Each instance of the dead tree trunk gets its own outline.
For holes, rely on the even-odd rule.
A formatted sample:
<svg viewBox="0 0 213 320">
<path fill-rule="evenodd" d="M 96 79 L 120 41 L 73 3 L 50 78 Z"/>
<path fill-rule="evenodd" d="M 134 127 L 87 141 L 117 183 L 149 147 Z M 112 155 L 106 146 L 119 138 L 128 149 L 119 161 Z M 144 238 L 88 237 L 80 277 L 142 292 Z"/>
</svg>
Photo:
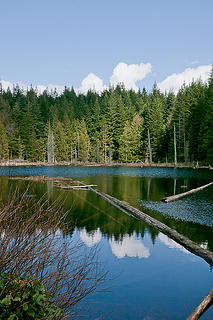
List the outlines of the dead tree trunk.
<svg viewBox="0 0 213 320">
<path fill-rule="evenodd" d="M 200 318 L 203 314 L 213 303 L 213 289 L 211 289 L 209 293 L 202 301 L 189 317 L 185 320 L 196 320 Z"/>
</svg>

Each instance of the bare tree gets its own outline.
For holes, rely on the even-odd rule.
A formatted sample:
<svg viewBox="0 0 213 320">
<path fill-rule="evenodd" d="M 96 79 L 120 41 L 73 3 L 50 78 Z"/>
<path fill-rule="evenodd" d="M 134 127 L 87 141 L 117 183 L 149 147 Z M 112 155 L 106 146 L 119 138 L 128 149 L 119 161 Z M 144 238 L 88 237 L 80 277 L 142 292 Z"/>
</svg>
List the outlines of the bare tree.
<svg viewBox="0 0 213 320">
<path fill-rule="evenodd" d="M 52 302 L 63 310 L 63 315 L 61 319 L 71 319 L 76 317 L 75 305 L 81 300 L 98 289 L 106 279 L 107 273 L 103 270 L 98 258 L 98 253 L 97 248 L 85 251 L 83 245 L 77 242 L 66 241 L 63 235 L 67 234 L 67 227 L 64 222 L 66 218 L 66 213 L 63 213 L 62 206 L 58 200 L 50 206 L 44 197 L 38 201 L 34 198 L 27 197 L 27 191 L 20 196 L 17 189 L 16 192 L 10 195 L 7 203 L 0 207 L 0 273 L 8 272 L 14 275 L 23 276 L 27 279 L 33 276 L 45 285 L 50 294 L 53 295 Z"/>
</svg>

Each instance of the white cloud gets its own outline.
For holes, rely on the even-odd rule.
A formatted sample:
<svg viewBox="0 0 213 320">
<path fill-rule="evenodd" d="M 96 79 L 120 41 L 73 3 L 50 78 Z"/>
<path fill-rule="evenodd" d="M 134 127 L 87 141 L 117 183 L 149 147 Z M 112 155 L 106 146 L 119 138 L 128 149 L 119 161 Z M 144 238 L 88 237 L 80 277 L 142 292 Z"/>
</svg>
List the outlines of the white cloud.
<svg viewBox="0 0 213 320">
<path fill-rule="evenodd" d="M 171 239 L 167 236 L 161 233 L 158 235 L 158 239 L 163 243 L 170 248 L 174 248 L 178 249 L 187 254 L 190 254 L 190 252 L 184 248 L 184 247 L 177 243 L 173 240 Z"/>
<path fill-rule="evenodd" d="M 42 94 L 46 89 L 47 91 L 47 87 L 46 87 L 43 85 L 38 85 L 37 87 L 36 85 L 36 89 L 38 93 L 38 94 Z"/>
<path fill-rule="evenodd" d="M 127 65 L 126 63 L 120 62 L 113 70 L 112 76 L 110 78 L 110 85 L 115 86 L 118 84 L 124 84 L 126 89 L 132 89 L 138 92 L 137 82 L 145 78 L 147 74 L 151 73 L 152 67 L 150 63 L 131 64 Z M 81 93 L 86 94 L 90 90 L 100 93 L 107 88 L 102 79 L 97 76 L 93 73 L 89 73 L 81 82 L 81 88 L 75 89 L 77 93 Z M 63 93 L 65 87 L 60 85 L 54 85 L 50 84 L 46 86 L 40 85 L 34 86 L 38 93 L 38 94 L 42 94 L 46 89 L 48 92 L 52 92 L 56 91 L 59 95 Z M 8 86 L 11 90 L 14 85 L 10 82 L 2 80 L 0 82 L 2 85 L 3 90 L 7 90 Z M 26 91 L 29 87 L 22 84 L 17 84 Z"/>
<path fill-rule="evenodd" d="M 8 81 L 2 80 L 0 80 L 0 84 L 1 84 L 3 90 L 6 91 L 7 91 L 8 87 L 11 90 L 18 85 L 19 87 L 20 88 L 24 90 L 27 90 L 27 86 L 21 83 L 12 83 Z"/>
<path fill-rule="evenodd" d="M 164 92 L 165 91 L 172 91 L 176 94 L 183 84 L 185 82 L 186 86 L 193 82 L 191 81 L 196 81 L 200 79 L 204 82 L 208 80 L 210 73 L 211 69 L 211 65 L 202 65 L 195 68 L 189 68 L 185 69 L 182 73 L 178 73 L 178 74 L 174 73 L 169 76 L 164 80 L 163 81 L 158 83 L 157 85 L 160 90 Z"/>
<path fill-rule="evenodd" d="M 148 74 L 152 72 L 152 65 L 149 63 L 131 64 L 129 65 L 121 61 L 113 70 L 113 72 L 110 78 L 110 85 L 115 86 L 118 84 L 123 84 L 126 89 L 132 89 L 138 92 L 137 82 L 144 79 Z M 162 81 L 158 83 L 159 89 L 163 91 L 168 91 L 173 90 L 176 94 L 180 88 L 184 84 L 189 85 L 193 81 L 200 79 L 204 82 L 208 80 L 211 69 L 211 65 L 202 65 L 195 68 L 187 68 L 181 73 L 175 74 L 177 73 L 172 74 Z M 97 76 L 93 73 L 90 73 L 82 80 L 80 88 L 76 89 L 76 92 L 86 94 L 88 90 L 97 91 L 95 92 L 100 93 L 107 88 L 102 79 Z M 50 84 L 46 86 L 42 85 L 33 86 L 37 90 L 38 94 L 42 94 L 45 89 L 49 92 L 53 91 L 52 92 L 56 91 L 59 95 L 63 93 L 64 89 L 64 86 Z M 0 80 L 3 90 L 7 90 L 9 88 L 13 90 L 14 84 L 8 81 Z M 31 87 L 21 84 L 23 83 L 18 83 L 19 87 L 25 91 Z"/>
<path fill-rule="evenodd" d="M 64 90 L 64 86 L 60 85 L 54 85 L 50 84 L 46 86 L 42 85 L 40 85 L 34 86 L 34 89 L 36 89 L 39 95 L 40 94 L 41 94 L 46 90 L 49 92 L 53 91 L 54 93 L 55 89 L 58 94 L 62 94 Z M 21 83 L 19 83 L 15 84 L 8 81 L 2 80 L 0 80 L 0 84 L 1 84 L 3 90 L 6 91 L 7 91 L 8 87 L 11 91 L 17 84 L 19 87 L 19 88 L 25 91 L 29 90 L 30 88 L 30 86 L 25 85 Z"/>
<path fill-rule="evenodd" d="M 80 237 L 83 242 L 89 247 L 91 247 L 96 244 L 101 240 L 102 236 L 102 234 L 99 228 L 93 232 L 91 233 L 87 233 L 86 229 L 85 228 L 80 231 Z"/>
<path fill-rule="evenodd" d="M 61 85 L 55 85 L 49 84 L 48 86 L 40 85 L 38 85 L 35 87 L 39 95 L 40 94 L 42 94 L 46 89 L 48 92 L 52 92 L 56 91 L 59 95 L 63 93 L 65 87 Z"/>
<path fill-rule="evenodd" d="M 136 82 L 141 80 L 143 79 L 151 72 L 152 68 L 151 64 L 149 63 L 132 64 L 128 65 L 125 63 L 121 62 L 113 69 L 113 73 L 110 79 L 110 83 L 112 86 L 116 86 L 118 84 L 124 84 L 125 88 L 128 89 L 132 89 L 136 91 L 138 91 L 138 86 L 137 88 Z"/>
<path fill-rule="evenodd" d="M 126 256 L 130 257 L 147 258 L 150 256 L 150 252 L 148 248 L 143 244 L 141 240 L 136 239 L 136 235 L 134 233 L 134 235 L 130 237 L 131 236 L 126 235 L 121 242 L 115 241 L 114 237 L 109 241 L 112 251 L 115 256 L 119 258 L 123 258 Z"/>
<path fill-rule="evenodd" d="M 89 73 L 87 77 L 84 78 L 81 84 L 81 87 L 78 89 L 76 90 L 79 91 L 81 93 L 86 93 L 90 90 L 95 91 L 98 93 L 102 92 L 106 87 L 103 83 L 103 80 L 94 74 L 93 73 Z"/>
<path fill-rule="evenodd" d="M 194 60 L 189 63 L 190 65 L 194 65 L 199 64 L 199 60 Z"/>
<path fill-rule="evenodd" d="M 3 90 L 6 91 L 7 91 L 8 87 L 10 89 L 12 89 L 14 85 L 10 82 L 2 80 L 0 82 Z"/>
</svg>

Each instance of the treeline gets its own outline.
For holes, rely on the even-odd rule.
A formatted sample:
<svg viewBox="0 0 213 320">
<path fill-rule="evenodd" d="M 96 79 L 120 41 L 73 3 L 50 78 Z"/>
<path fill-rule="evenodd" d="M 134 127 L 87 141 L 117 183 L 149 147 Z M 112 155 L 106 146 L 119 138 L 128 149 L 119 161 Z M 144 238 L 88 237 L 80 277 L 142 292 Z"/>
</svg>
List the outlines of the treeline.
<svg viewBox="0 0 213 320">
<path fill-rule="evenodd" d="M 174 162 L 174 148 L 176 144 L 177 161 L 186 163 L 195 162 L 206 164 L 213 164 L 213 71 L 207 84 L 203 84 L 201 81 L 193 82 L 188 86 L 183 85 L 176 96 L 171 92 L 163 94 L 155 85 L 149 94 L 145 89 L 137 92 L 125 89 L 122 85 L 106 90 L 100 95 L 90 90 L 86 95 L 75 93 L 74 89 L 65 88 L 63 94 L 58 96 L 56 92 L 50 92 L 45 91 L 40 95 L 32 88 L 25 92 L 17 86 L 10 90 L 5 91 L 0 88 L 0 160 L 17 159 L 23 159 L 33 161 L 57 162 L 62 161 L 75 162 L 79 161 L 108 162 L 116 161 L 123 162 L 149 161 L 151 152 L 153 162 Z M 150 143 L 147 139 L 150 135 Z"/>
</svg>

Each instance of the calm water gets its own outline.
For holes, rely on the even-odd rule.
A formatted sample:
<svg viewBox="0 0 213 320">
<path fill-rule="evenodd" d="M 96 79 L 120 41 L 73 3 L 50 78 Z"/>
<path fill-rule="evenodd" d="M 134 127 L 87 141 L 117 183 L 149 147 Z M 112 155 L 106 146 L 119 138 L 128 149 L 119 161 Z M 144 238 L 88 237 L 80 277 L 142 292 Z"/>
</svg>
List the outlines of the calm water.
<svg viewBox="0 0 213 320">
<path fill-rule="evenodd" d="M 213 274 L 208 264 L 200 258 L 190 253 L 178 244 L 141 221 L 127 216 L 90 191 L 76 191 L 60 190 L 54 187 L 52 182 L 34 182 L 30 184 L 29 194 L 39 197 L 45 193 L 49 200 L 53 200 L 60 196 L 65 199 L 64 209 L 70 210 L 69 219 L 69 233 L 66 237 L 68 242 L 75 238 L 79 239 L 89 248 L 97 244 L 100 248 L 100 258 L 114 280 L 110 282 L 111 289 L 107 292 L 95 294 L 82 303 L 82 307 L 87 308 L 85 319 L 96 319 L 102 316 L 106 319 L 142 319 L 146 320 L 157 319 L 184 319 L 208 292 L 213 286 Z M 213 171 L 205 170 L 162 168 L 80 167 L 28 167 L 0 168 L 0 199 L 4 200 L 7 196 L 9 189 L 19 186 L 23 191 L 29 183 L 25 181 L 17 181 L 9 180 L 8 176 L 20 176 L 39 175 L 73 177 L 88 183 L 97 184 L 98 189 L 127 202 L 167 224 L 177 230 L 202 246 L 213 251 L 213 186 L 207 189 L 178 201 L 167 204 L 160 201 L 163 197 L 191 189 L 213 181 Z M 206 313 L 203 319 L 213 319 L 213 308 Z"/>
</svg>

